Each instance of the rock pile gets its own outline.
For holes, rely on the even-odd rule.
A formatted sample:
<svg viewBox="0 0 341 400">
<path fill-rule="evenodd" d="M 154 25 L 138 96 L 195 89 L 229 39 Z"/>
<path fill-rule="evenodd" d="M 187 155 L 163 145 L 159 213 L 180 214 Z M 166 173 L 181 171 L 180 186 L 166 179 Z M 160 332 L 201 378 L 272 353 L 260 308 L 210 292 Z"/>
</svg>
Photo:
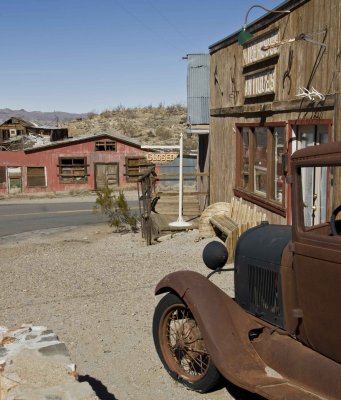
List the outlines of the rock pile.
<svg viewBox="0 0 341 400">
<path fill-rule="evenodd" d="M 59 341 L 54 333 L 43 326 L 24 325 L 16 329 L 8 329 L 0 326 L 0 400 L 13 400 L 17 399 L 28 400 L 44 400 L 48 399 L 59 400 L 71 399 L 76 400 L 94 400 L 98 398 L 87 382 L 78 383 L 76 367 L 72 362 L 65 344 Z"/>
</svg>

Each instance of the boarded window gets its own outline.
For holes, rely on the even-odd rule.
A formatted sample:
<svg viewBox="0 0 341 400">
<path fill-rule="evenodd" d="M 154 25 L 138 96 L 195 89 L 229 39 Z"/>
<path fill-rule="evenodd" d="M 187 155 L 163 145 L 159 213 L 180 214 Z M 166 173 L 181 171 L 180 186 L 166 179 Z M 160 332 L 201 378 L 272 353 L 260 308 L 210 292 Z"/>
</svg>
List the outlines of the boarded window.
<svg viewBox="0 0 341 400">
<path fill-rule="evenodd" d="M 95 150 L 98 151 L 116 151 L 116 143 L 115 141 L 107 140 L 103 140 L 101 141 L 96 141 L 95 146 Z"/>
<path fill-rule="evenodd" d="M 45 168 L 43 167 L 27 167 L 27 186 L 30 187 L 45 187 L 46 185 L 45 172 Z"/>
<path fill-rule="evenodd" d="M 85 157 L 64 157 L 59 159 L 59 173 L 60 181 L 64 183 L 83 183 L 87 181 L 87 166 Z"/>
<path fill-rule="evenodd" d="M 6 188 L 6 167 L 4 166 L 0 166 L 0 188 Z"/>
<path fill-rule="evenodd" d="M 2 140 L 4 140 L 4 141 L 9 139 L 10 135 L 10 133 L 9 129 L 2 129 Z"/>
<path fill-rule="evenodd" d="M 126 161 L 126 173 L 127 181 L 130 182 L 136 182 L 140 176 L 141 177 L 152 165 L 145 157 L 136 157 L 134 158 L 127 158 Z"/>
</svg>

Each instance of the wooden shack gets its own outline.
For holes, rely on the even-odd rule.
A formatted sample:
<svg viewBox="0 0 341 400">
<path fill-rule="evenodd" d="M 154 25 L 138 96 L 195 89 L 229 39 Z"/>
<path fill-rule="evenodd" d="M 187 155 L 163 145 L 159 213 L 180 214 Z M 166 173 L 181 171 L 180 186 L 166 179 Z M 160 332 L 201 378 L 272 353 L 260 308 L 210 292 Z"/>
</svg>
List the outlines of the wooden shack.
<svg viewBox="0 0 341 400">
<path fill-rule="evenodd" d="M 98 190 L 108 187 L 116 190 L 131 187 L 135 188 L 137 180 L 150 165 L 140 144 L 135 140 L 118 133 L 101 133 L 99 134 L 89 134 L 22 150 L 10 151 L 0 151 L 0 194 L 59 192 Z"/>
<path fill-rule="evenodd" d="M 291 223 L 290 186 L 285 180 L 288 173 L 286 160 L 297 149 L 341 139 L 340 122 L 340 80 L 341 40 L 340 36 L 341 16 L 341 0 L 287 0 L 274 9 L 281 12 L 269 12 L 246 27 L 253 37 L 243 44 L 238 43 L 239 31 L 210 46 L 210 203 L 231 201 L 234 195 L 246 202 L 254 204 L 264 213 L 269 221 L 275 223 Z M 305 194 L 307 213 L 311 215 L 310 225 L 318 223 L 325 219 L 331 207 L 330 200 L 327 195 L 329 182 L 323 171 L 315 169 L 306 175 Z"/>
<path fill-rule="evenodd" d="M 17 117 L 12 117 L 0 124 L 0 147 L 9 150 L 27 147 L 25 145 L 29 136 L 39 136 L 47 139 L 52 142 L 62 140 L 68 138 L 68 128 L 41 126 Z"/>
</svg>

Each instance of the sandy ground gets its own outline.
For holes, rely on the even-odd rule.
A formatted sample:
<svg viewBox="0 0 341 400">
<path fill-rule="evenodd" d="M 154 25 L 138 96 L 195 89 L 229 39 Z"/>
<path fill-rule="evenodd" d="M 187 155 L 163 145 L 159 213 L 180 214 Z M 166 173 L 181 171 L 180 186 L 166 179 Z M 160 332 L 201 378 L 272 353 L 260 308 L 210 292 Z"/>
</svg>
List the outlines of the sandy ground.
<svg viewBox="0 0 341 400">
<path fill-rule="evenodd" d="M 44 325 L 53 330 L 67 346 L 81 376 L 93 385 L 100 399 L 105 400 L 119 399 L 160 400 L 178 399 L 195 400 L 258 399 L 228 384 L 212 393 L 202 395 L 187 390 L 181 385 L 173 381 L 162 367 L 154 348 L 151 331 L 153 312 L 158 300 L 154 295 L 155 284 L 167 273 L 183 269 L 198 271 L 206 275 L 208 271 L 201 260 L 203 247 L 212 239 L 197 241 L 198 231 L 180 234 L 159 244 L 147 247 L 139 234 L 113 234 L 109 226 L 103 225 L 42 231 L 0 239 L 1 274 L 0 293 L 1 314 L 0 325 L 12 327 L 25 323 Z M 233 281 L 231 273 L 224 273 L 211 279 L 229 293 L 233 292 Z"/>
</svg>

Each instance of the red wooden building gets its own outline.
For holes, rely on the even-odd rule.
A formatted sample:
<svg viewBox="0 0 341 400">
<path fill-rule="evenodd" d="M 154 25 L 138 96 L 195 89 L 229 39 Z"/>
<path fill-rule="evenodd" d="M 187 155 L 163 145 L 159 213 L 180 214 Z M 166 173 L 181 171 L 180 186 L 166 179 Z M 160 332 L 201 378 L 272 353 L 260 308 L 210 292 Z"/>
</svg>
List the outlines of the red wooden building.
<svg viewBox="0 0 341 400">
<path fill-rule="evenodd" d="M 104 134 L 82 136 L 27 149 L 14 151 L 0 151 L 0 193 L 13 193 L 24 192 L 28 193 L 39 192 L 60 192 L 74 190 L 94 190 L 102 188 L 106 185 L 113 188 L 123 188 L 131 185 L 135 186 L 136 178 L 146 166 L 145 151 L 141 149 L 141 145 L 134 140 L 119 134 Z"/>
</svg>

